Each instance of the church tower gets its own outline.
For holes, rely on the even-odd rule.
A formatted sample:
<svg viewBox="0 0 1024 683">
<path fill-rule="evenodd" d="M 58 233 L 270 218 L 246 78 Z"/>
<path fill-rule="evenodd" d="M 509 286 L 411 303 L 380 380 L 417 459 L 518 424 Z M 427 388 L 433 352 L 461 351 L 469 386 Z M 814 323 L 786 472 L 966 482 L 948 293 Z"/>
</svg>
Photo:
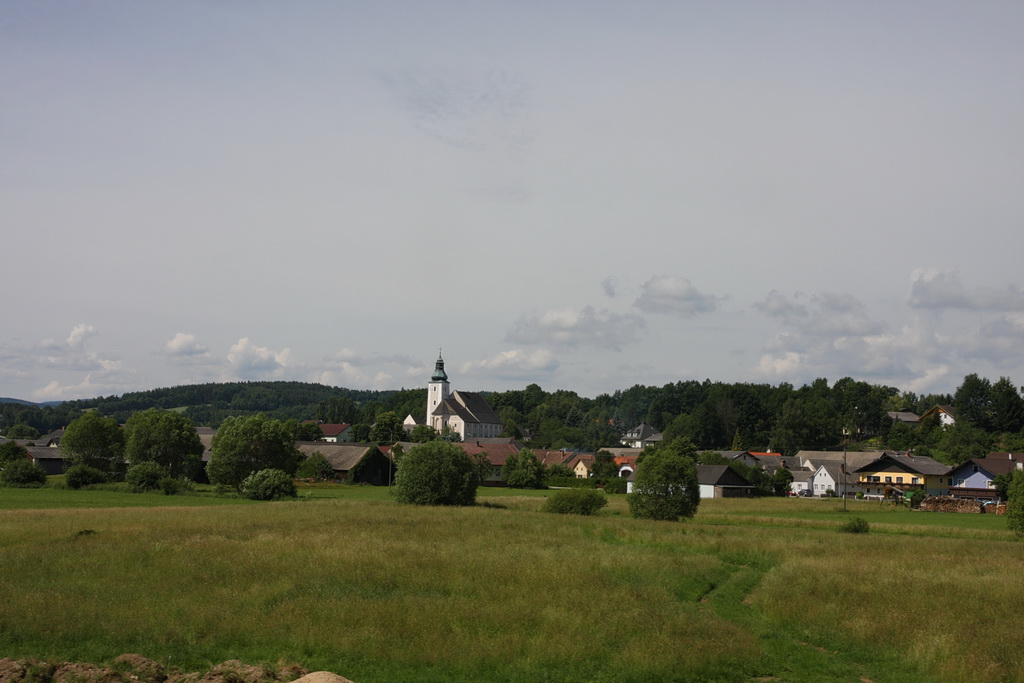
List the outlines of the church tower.
<svg viewBox="0 0 1024 683">
<path fill-rule="evenodd" d="M 439 350 L 439 356 L 435 363 L 435 368 L 428 386 L 426 417 L 426 424 L 432 426 L 439 434 L 444 427 L 445 418 L 441 416 L 434 416 L 433 413 L 438 406 L 450 396 L 450 386 L 447 375 L 444 369 L 444 362 Z"/>
</svg>

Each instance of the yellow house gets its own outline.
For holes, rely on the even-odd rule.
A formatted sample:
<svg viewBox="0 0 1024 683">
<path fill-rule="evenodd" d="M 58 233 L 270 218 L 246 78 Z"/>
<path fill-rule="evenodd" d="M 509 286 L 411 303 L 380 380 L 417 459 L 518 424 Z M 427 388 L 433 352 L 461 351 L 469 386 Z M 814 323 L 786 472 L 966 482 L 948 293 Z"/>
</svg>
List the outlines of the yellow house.
<svg viewBox="0 0 1024 683">
<path fill-rule="evenodd" d="M 924 491 L 927 496 L 948 495 L 950 482 L 948 476 L 952 468 L 929 457 L 905 455 L 893 452 L 884 452 L 880 457 L 856 470 L 858 478 L 857 487 L 865 496 L 876 497 L 881 496 L 888 497 L 894 494 L 907 494 L 917 490 Z"/>
</svg>

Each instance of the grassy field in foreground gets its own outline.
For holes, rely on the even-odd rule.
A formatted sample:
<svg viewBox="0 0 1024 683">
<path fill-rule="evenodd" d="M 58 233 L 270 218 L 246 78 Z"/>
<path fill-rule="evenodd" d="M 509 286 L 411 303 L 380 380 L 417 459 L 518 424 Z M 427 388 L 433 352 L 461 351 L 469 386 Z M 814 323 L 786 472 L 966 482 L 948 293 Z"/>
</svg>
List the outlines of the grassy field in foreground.
<svg viewBox="0 0 1024 683">
<path fill-rule="evenodd" d="M 573 518 L 537 513 L 543 496 L 482 491 L 477 507 L 462 509 L 402 507 L 376 491 L 349 487 L 334 499 L 197 507 L 12 509 L 0 512 L 0 656 L 106 661 L 130 651 L 190 670 L 235 657 L 251 663 L 287 661 L 338 672 L 356 681 L 437 680 L 649 681 L 654 680 L 1021 680 L 1024 676 L 1024 632 L 1013 626 L 1024 606 L 1020 585 L 1024 545 L 1014 541 L 1001 518 L 920 513 L 851 504 L 847 514 L 838 501 L 705 500 L 695 521 L 679 524 L 629 519 L 623 496 L 616 496 L 600 518 Z M 871 520 L 872 533 L 858 536 L 836 533 L 836 526 L 854 514 Z"/>
</svg>

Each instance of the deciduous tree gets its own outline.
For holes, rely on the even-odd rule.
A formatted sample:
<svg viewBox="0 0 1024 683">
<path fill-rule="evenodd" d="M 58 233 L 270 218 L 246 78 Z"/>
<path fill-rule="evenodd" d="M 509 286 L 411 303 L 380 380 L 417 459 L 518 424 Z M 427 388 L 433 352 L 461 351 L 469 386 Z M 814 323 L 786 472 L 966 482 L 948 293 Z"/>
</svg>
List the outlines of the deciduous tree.
<svg viewBox="0 0 1024 683">
<path fill-rule="evenodd" d="M 477 477 L 473 464 L 460 447 L 448 442 L 437 440 L 413 446 L 403 457 L 395 480 L 396 499 L 400 502 L 424 505 L 441 505 L 464 506 L 475 504 Z"/>
<path fill-rule="evenodd" d="M 511 454 L 506 458 L 506 462 L 502 469 L 502 475 L 510 488 L 543 488 L 544 466 L 537 460 L 536 456 L 532 450 L 526 449 L 517 453 Z"/>
<path fill-rule="evenodd" d="M 291 431 L 281 422 L 259 414 L 254 416 L 226 418 L 213 440 L 211 458 L 206 469 L 211 483 L 231 486 L 240 492 L 243 481 L 252 473 L 265 469 L 279 469 L 290 475 L 296 472 L 301 456 L 294 446 Z"/>
<path fill-rule="evenodd" d="M 635 517 L 662 520 L 676 520 L 692 517 L 696 512 L 699 502 L 699 487 L 694 459 L 698 449 L 687 439 L 677 439 L 667 445 L 658 447 L 649 452 L 637 468 L 633 492 L 628 495 L 628 501 L 631 512 Z"/>
<path fill-rule="evenodd" d="M 97 469 L 109 475 L 120 475 L 125 470 L 124 449 L 124 436 L 121 428 L 115 419 L 103 417 L 96 412 L 87 412 L 69 424 L 61 440 L 61 447 L 73 466 L 79 464 Z"/>
<path fill-rule="evenodd" d="M 170 477 L 194 479 L 201 469 L 201 457 L 204 449 L 193 424 L 188 418 L 181 414 L 152 408 L 132 415 L 125 424 L 125 455 L 131 466 L 146 462 L 152 462 L 162 467 Z"/>
</svg>

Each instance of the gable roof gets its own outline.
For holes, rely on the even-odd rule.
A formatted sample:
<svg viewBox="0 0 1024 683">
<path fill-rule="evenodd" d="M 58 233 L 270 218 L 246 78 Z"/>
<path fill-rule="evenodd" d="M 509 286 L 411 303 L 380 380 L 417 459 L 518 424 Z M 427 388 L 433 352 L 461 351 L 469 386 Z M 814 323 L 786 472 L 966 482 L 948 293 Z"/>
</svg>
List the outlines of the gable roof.
<svg viewBox="0 0 1024 683">
<path fill-rule="evenodd" d="M 1014 471 L 1017 467 L 1017 463 L 1008 459 L 1001 459 L 975 458 L 964 462 L 949 471 L 949 475 L 954 475 L 964 469 L 977 467 L 993 476 L 1004 474 Z"/>
<path fill-rule="evenodd" d="M 321 423 L 318 425 L 322 432 L 325 437 L 336 437 L 340 435 L 350 428 L 351 425 L 347 423 L 333 423 L 329 424 Z"/>
<path fill-rule="evenodd" d="M 486 454 L 490 464 L 494 466 L 503 466 L 510 455 L 517 453 L 520 449 L 513 443 L 478 443 L 474 441 L 472 442 L 457 442 L 453 445 L 460 447 L 468 456 L 474 456 L 482 454 Z"/>
<path fill-rule="evenodd" d="M 829 461 L 844 463 L 844 451 L 799 451 L 796 456 L 801 463 L 800 468 L 809 466 L 814 469 L 824 462 Z M 891 451 L 847 451 L 845 455 L 845 462 L 849 470 L 853 471 L 877 460 L 885 453 Z"/>
<path fill-rule="evenodd" d="M 641 423 L 624 434 L 621 440 L 625 441 L 654 440 L 660 440 L 662 436 L 660 432 L 645 422 Z"/>
<path fill-rule="evenodd" d="M 853 471 L 860 472 L 876 470 L 890 464 L 898 464 L 914 472 L 925 475 L 944 475 L 950 471 L 951 467 L 926 456 L 914 456 L 892 452 L 884 452 L 879 458 L 863 466 L 857 468 Z"/>
<path fill-rule="evenodd" d="M 315 452 L 320 452 L 337 472 L 348 472 L 372 450 L 378 447 L 371 445 L 316 441 L 318 442 L 297 442 L 294 446 L 307 458 Z"/>
<path fill-rule="evenodd" d="M 709 485 L 725 487 L 741 487 L 752 488 L 751 483 L 726 465 L 696 465 L 698 479 L 698 483 L 702 485 Z"/>
<path fill-rule="evenodd" d="M 916 413 L 909 411 L 887 411 L 887 416 L 895 422 L 909 423 L 916 424 L 920 422 L 920 418 Z"/>
</svg>

